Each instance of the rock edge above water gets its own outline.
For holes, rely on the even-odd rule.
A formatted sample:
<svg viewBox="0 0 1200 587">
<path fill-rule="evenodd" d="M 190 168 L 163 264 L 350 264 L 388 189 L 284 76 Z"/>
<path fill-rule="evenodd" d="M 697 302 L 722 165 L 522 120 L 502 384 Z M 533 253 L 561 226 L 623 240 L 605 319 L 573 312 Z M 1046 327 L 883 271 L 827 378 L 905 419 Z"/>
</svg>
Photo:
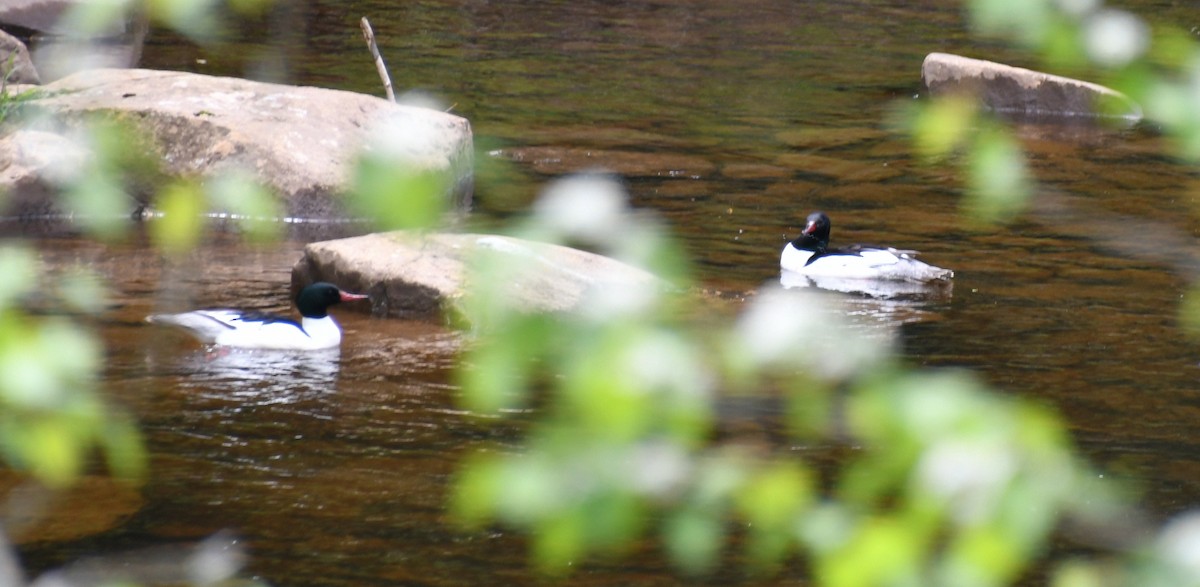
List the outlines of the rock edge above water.
<svg viewBox="0 0 1200 587">
<path fill-rule="evenodd" d="M 922 63 L 922 81 L 932 95 L 968 94 L 977 96 L 987 108 L 1004 113 L 1014 113 L 1035 116 L 1084 117 L 1109 116 L 1136 122 L 1142 118 L 1142 109 L 1124 94 L 1098 84 L 978 59 L 943 53 L 930 53 Z"/>
<path fill-rule="evenodd" d="M 660 287 L 663 283 L 649 272 L 603 256 L 567 247 L 495 235 L 436 233 L 399 231 L 312 243 L 306 246 L 302 257 L 293 268 L 292 281 L 293 291 L 315 281 L 331 281 L 346 289 L 370 294 L 375 315 L 425 319 L 437 317 L 465 295 L 468 264 L 478 256 L 487 255 L 490 263 L 512 262 L 518 270 L 514 278 L 498 286 L 506 289 L 495 294 L 509 296 L 517 308 L 532 312 L 560 312 L 580 309 L 599 288 L 618 288 L 626 293 L 642 288 Z"/>
<path fill-rule="evenodd" d="M 340 218 L 346 215 L 339 198 L 349 186 L 354 161 L 364 149 L 384 149 L 417 170 L 448 174 L 451 186 L 447 197 L 465 208 L 472 192 L 473 143 L 468 120 L 440 111 L 394 104 L 381 98 L 345 91 L 264 83 L 240 79 L 170 71 L 101 69 L 78 73 L 41 87 L 44 96 L 31 103 L 50 119 L 40 130 L 54 132 L 74 141 L 72 136 L 96 115 L 128 122 L 150 139 L 150 147 L 169 175 L 211 177 L 238 169 L 248 171 L 279 195 L 289 216 L 304 218 Z M 1 139 L 10 153 L 30 153 L 29 161 L 16 157 L 8 165 L 25 169 L 25 175 L 0 187 L 11 188 L 17 201 L 30 205 L 36 213 L 50 205 L 43 194 L 57 191 L 63 169 L 79 165 L 74 155 L 59 163 L 21 145 L 30 138 L 17 131 Z M 21 189 L 30 189 L 33 196 L 22 196 Z M 153 194 L 136 194 L 148 200 Z"/>
</svg>

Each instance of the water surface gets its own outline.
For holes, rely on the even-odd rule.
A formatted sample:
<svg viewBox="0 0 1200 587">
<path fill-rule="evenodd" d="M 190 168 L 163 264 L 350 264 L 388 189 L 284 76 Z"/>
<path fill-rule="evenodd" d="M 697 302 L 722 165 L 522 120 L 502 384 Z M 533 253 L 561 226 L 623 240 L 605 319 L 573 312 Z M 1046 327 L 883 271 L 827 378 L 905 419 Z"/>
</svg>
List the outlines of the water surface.
<svg viewBox="0 0 1200 587">
<path fill-rule="evenodd" d="M 1189 265 L 1199 224 L 1193 212 L 1194 172 L 1157 154 L 1162 144 L 1149 132 L 1025 127 L 1022 134 L 1048 195 L 1037 208 L 1008 227 L 971 226 L 959 216 L 960 182 L 951 170 L 916 163 L 907 144 L 882 124 L 895 103 L 915 99 L 923 55 L 943 50 L 1031 65 L 995 44 L 970 40 L 958 9 L 944 2 L 830 1 L 415 1 L 403 3 L 324 1 L 295 3 L 285 17 L 247 26 L 226 50 L 200 50 L 162 31 L 151 32 L 144 66 L 263 78 L 383 94 L 356 25 L 360 16 L 370 16 L 397 88 L 421 88 L 472 121 L 478 146 L 496 155 L 480 158 L 475 221 L 484 226 L 520 211 L 547 181 L 584 167 L 603 165 L 623 175 L 635 206 L 660 212 L 694 256 L 702 281 L 732 303 L 778 277 L 778 251 L 814 208 L 834 217 L 834 242 L 872 242 L 922 250 L 928 261 L 957 271 L 953 293 L 897 317 L 905 356 L 917 366 L 971 368 L 1007 392 L 1040 399 L 1064 412 L 1085 452 L 1111 472 L 1137 480 L 1153 517 L 1194 506 L 1200 493 L 1200 449 L 1190 433 L 1199 417 L 1197 345 L 1176 328 L 1176 307 L 1196 267 Z M 166 260 L 139 241 L 106 246 L 67 236 L 37 241 L 50 262 L 94 264 L 113 282 L 116 306 L 98 327 L 110 347 L 106 382 L 114 398 L 132 407 L 145 427 L 155 462 L 143 507 L 116 528 L 83 541 L 26 545 L 24 554 L 34 568 L 46 568 L 85 553 L 193 540 L 226 527 L 238 530 L 253 550 L 251 571 L 278 585 L 456 585 L 532 582 L 521 538 L 503 531 L 464 535 L 444 524 L 444 493 L 458 457 L 481 439 L 512 434 L 482 427 L 456 409 L 449 373 L 459 341 L 438 324 L 389 321 L 340 311 L 347 338 L 339 354 L 318 357 L 211 355 L 182 338 L 147 328 L 141 317 L 163 307 L 234 305 L 284 311 L 290 272 L 304 242 L 255 247 L 220 238 L 184 260 Z M 625 560 L 582 564 L 575 584 L 692 584 L 670 574 L 649 543 Z M 1187 17 L 1165 2 L 1141 1 L 1131 8 L 1164 19 Z M 777 415 L 766 409 L 751 424 L 778 436 Z M 711 580 L 723 584 L 748 581 L 734 566 Z M 789 584 L 804 576 L 798 567 L 783 574 Z"/>
</svg>

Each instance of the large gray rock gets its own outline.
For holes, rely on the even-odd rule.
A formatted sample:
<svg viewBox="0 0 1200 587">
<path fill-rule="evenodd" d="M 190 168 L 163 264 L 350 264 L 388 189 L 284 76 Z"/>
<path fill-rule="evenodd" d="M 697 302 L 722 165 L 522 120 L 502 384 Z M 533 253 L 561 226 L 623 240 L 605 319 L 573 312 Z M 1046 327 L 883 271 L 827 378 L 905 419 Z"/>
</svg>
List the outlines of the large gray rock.
<svg viewBox="0 0 1200 587">
<path fill-rule="evenodd" d="M 129 122 L 151 139 L 150 144 L 170 175 L 210 177 L 237 169 L 250 171 L 282 197 L 289 217 L 328 218 L 345 216 L 340 200 L 348 185 L 353 163 L 363 149 L 384 150 L 417 169 L 446 175 L 451 182 L 448 197 L 465 206 L 469 202 L 472 186 L 472 136 L 468 120 L 439 111 L 398 105 L 376 97 L 337 90 L 288 86 L 178 72 L 142 70 L 97 70 L 78 73 L 44 86 L 48 96 L 33 102 L 64 132 L 76 130 L 98 115 Z"/>
<path fill-rule="evenodd" d="M 599 288 L 616 287 L 627 293 L 640 287 L 660 287 L 660 280 L 648 272 L 602 256 L 566 247 L 495 235 L 428 233 L 398 231 L 313 243 L 306 246 L 303 258 L 293 267 L 293 290 L 316 281 L 330 281 L 350 290 L 370 293 L 376 314 L 410 318 L 436 317 L 464 295 L 466 270 L 472 259 L 479 255 L 497 255 L 488 259 L 491 264 L 512 262 L 516 274 L 495 291 L 496 296 L 510 296 L 517 308 L 537 312 L 554 312 L 575 310 Z"/>
<path fill-rule="evenodd" d="M 0 73 L 4 84 L 40 84 L 41 81 L 37 71 L 32 62 L 26 45 L 19 39 L 3 31 L 0 31 Z"/>
<path fill-rule="evenodd" d="M 0 5 L 0 23 L 17 26 L 26 29 L 63 35 L 74 35 L 86 32 L 89 35 L 114 36 L 128 32 L 130 22 L 142 18 L 141 14 L 129 15 L 120 10 L 99 11 L 93 10 L 88 12 L 86 31 L 78 30 L 78 19 L 71 20 L 64 18 L 68 13 L 93 0 L 1 0 Z"/>
<path fill-rule="evenodd" d="M 31 130 L 18 130 L 0 138 L 0 182 L 4 195 L 0 200 L 0 214 L 11 214 L 21 216 L 48 216 L 55 212 L 54 198 L 60 186 L 60 180 L 68 170 L 81 168 L 90 157 L 90 153 L 72 140 L 57 134 Z"/>
<path fill-rule="evenodd" d="M 986 107 L 999 112 L 1024 114 L 1035 116 L 1094 116 L 1104 114 L 1135 120 L 1140 119 L 1143 114 L 1139 106 L 1123 94 L 1101 85 L 988 61 L 941 53 L 930 53 L 922 64 L 922 80 L 932 95 L 965 94 L 977 96 Z"/>
</svg>

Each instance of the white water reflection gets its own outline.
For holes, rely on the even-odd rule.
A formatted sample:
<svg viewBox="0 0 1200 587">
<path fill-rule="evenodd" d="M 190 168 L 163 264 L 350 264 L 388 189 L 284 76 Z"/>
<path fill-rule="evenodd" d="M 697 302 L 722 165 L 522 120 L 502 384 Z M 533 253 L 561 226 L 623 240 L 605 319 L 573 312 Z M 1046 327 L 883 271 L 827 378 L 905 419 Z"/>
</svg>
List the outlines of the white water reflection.
<svg viewBox="0 0 1200 587">
<path fill-rule="evenodd" d="M 199 388 L 205 395 L 215 391 L 227 399 L 236 400 L 241 405 L 263 406 L 285 404 L 293 404 L 335 391 L 341 364 L 339 348 L 317 351 L 293 351 L 237 349 L 216 347 L 200 350 L 181 357 L 180 370 L 186 373 L 180 386 L 187 388 Z"/>
<path fill-rule="evenodd" d="M 952 282 L 925 283 L 896 280 L 878 280 L 847 278 L 832 276 L 807 275 L 781 268 L 780 284 L 786 289 L 801 288 L 815 288 L 867 297 L 880 300 L 901 300 L 916 301 L 949 300 L 952 294 L 953 286 Z"/>
</svg>

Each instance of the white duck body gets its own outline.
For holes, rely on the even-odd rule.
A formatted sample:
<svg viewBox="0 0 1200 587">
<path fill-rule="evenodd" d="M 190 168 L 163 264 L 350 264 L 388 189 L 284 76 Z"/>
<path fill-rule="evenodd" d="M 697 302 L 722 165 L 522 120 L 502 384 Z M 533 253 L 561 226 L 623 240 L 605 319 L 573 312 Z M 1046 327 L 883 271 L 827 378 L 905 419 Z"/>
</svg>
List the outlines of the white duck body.
<svg viewBox="0 0 1200 587">
<path fill-rule="evenodd" d="M 824 253 L 813 259 L 816 252 L 796 248 L 791 242 L 784 247 L 781 257 L 781 268 L 802 275 L 817 277 L 831 277 L 847 279 L 862 279 L 927 282 L 952 279 L 953 272 L 930 265 L 915 259 L 915 252 L 894 249 L 858 248 Z"/>
<path fill-rule="evenodd" d="M 213 309 L 174 314 L 151 315 L 148 320 L 153 323 L 175 326 L 186 330 L 203 343 L 250 349 L 317 350 L 338 347 L 342 337 L 341 329 L 332 317 L 316 318 L 302 318 L 301 322 L 273 315 L 246 312 L 230 309 Z"/>
<path fill-rule="evenodd" d="M 175 314 L 160 314 L 149 316 L 146 321 L 182 328 L 204 343 L 230 347 L 253 349 L 299 350 L 309 351 L 338 347 L 343 336 L 340 327 L 327 312 L 328 307 L 339 302 L 364 299 L 368 296 L 346 293 L 327 283 L 318 283 L 305 287 L 297 297 L 296 304 L 302 315 L 301 322 L 273 314 L 227 309 L 199 310 Z"/>
<path fill-rule="evenodd" d="M 801 235 L 784 247 L 780 261 L 781 268 L 800 275 L 832 278 L 927 283 L 951 280 L 954 271 L 939 268 L 919 261 L 915 258 L 916 252 L 887 248 L 873 248 L 856 245 L 843 249 L 829 250 L 828 245 L 831 222 L 823 212 L 815 212 L 808 217 L 807 225 Z"/>
</svg>

